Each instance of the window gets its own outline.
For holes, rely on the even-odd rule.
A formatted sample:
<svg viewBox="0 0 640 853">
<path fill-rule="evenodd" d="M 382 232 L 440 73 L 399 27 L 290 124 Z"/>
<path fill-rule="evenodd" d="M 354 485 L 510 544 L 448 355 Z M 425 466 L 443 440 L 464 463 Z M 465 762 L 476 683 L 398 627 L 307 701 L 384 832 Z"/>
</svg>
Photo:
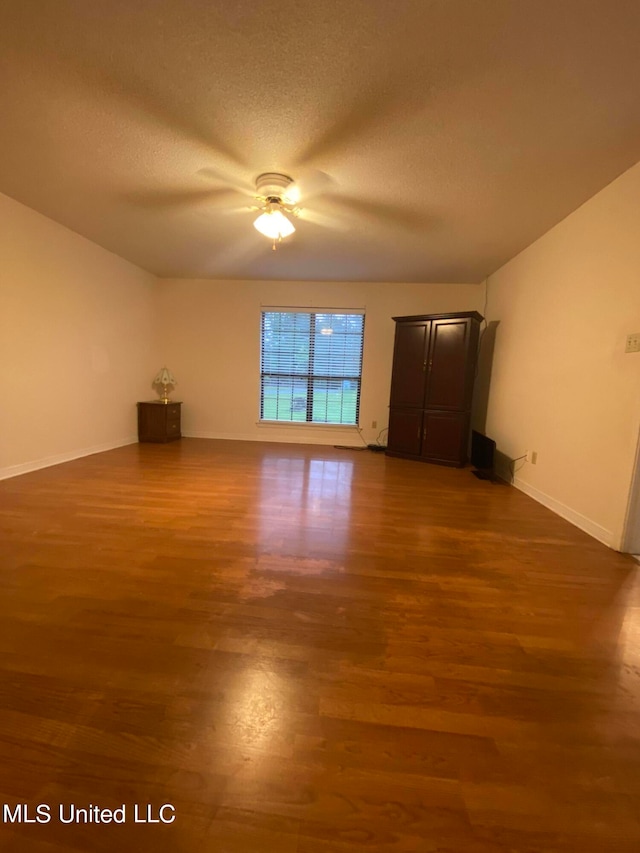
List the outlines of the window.
<svg viewBox="0 0 640 853">
<path fill-rule="evenodd" d="M 364 325 L 364 313 L 357 312 L 344 313 L 297 309 L 266 309 L 262 312 L 261 335 L 261 380 L 260 419 L 268 421 L 302 422 L 357 425 L 358 421 L 360 396 Z"/>
</svg>

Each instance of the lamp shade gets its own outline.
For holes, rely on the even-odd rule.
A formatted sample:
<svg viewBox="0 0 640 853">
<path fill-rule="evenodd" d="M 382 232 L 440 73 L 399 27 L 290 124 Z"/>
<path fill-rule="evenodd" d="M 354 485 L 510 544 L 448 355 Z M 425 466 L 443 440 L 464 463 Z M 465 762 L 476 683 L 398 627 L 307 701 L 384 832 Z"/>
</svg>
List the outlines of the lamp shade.
<svg viewBox="0 0 640 853">
<path fill-rule="evenodd" d="M 295 228 L 288 218 L 283 214 L 277 202 L 269 204 L 266 211 L 259 216 L 253 223 L 255 228 L 262 234 L 272 240 L 277 240 L 288 236 L 295 232 Z"/>
<path fill-rule="evenodd" d="M 177 383 L 174 376 L 168 368 L 163 367 L 156 376 L 154 380 L 154 384 L 171 385 L 176 385 Z"/>
</svg>

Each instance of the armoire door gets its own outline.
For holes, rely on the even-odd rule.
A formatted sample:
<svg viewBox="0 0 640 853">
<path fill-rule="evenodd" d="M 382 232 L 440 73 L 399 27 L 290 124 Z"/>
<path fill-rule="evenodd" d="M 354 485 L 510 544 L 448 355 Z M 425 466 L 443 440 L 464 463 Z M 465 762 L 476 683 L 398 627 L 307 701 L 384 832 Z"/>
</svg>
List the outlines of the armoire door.
<svg viewBox="0 0 640 853">
<path fill-rule="evenodd" d="M 415 456 L 420 456 L 422 439 L 422 427 L 423 413 L 421 409 L 401 409 L 395 408 L 390 410 L 389 419 L 388 446 L 389 451 L 397 453 Z"/>
<path fill-rule="evenodd" d="M 458 411 L 467 408 L 468 372 L 469 361 L 468 356 L 471 325 L 467 318 L 461 319 L 443 319 L 433 320 L 428 358 L 428 371 L 424 407 L 430 409 Z"/>
<path fill-rule="evenodd" d="M 396 324 L 390 405 L 422 408 L 424 404 L 425 377 L 427 368 L 427 358 L 430 323 L 422 321 L 401 323 Z"/>
<path fill-rule="evenodd" d="M 423 428 L 423 438 L 421 448 L 421 455 L 425 460 L 454 465 L 464 465 L 467 456 L 466 445 L 469 427 L 469 415 L 464 413 L 431 410 L 424 413 Z"/>
</svg>

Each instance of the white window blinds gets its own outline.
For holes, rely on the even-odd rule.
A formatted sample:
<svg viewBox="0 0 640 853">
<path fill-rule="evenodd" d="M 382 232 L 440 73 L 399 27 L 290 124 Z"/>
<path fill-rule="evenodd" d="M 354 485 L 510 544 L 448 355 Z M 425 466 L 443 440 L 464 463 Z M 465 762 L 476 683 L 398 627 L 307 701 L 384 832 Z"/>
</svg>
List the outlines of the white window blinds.
<svg viewBox="0 0 640 853">
<path fill-rule="evenodd" d="M 361 381 L 364 323 L 363 312 L 329 311 L 318 309 L 266 309 L 262 311 L 261 334 L 261 381 L 260 420 L 354 425 L 358 423 Z"/>
</svg>

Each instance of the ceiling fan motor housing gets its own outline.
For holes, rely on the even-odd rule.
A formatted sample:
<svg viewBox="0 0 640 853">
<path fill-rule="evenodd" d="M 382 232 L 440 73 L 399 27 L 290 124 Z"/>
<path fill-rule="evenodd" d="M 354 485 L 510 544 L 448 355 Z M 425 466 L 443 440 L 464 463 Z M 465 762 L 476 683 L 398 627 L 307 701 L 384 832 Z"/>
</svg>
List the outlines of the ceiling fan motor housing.
<svg viewBox="0 0 640 853">
<path fill-rule="evenodd" d="M 282 199 L 288 186 L 293 183 L 293 179 L 286 175 L 274 172 L 267 172 L 259 175 L 256 179 L 256 188 L 259 195 L 268 199 Z"/>
</svg>

